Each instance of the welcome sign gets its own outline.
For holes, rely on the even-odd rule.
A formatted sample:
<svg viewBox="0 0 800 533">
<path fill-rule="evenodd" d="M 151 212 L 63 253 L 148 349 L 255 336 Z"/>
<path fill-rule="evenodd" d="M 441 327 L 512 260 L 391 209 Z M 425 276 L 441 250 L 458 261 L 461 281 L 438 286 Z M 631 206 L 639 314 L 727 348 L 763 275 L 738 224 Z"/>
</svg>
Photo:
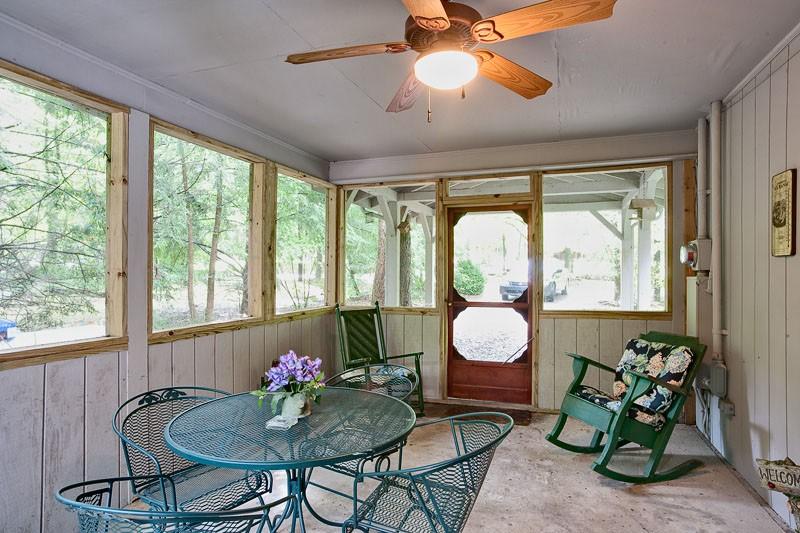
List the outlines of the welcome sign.
<svg viewBox="0 0 800 533">
<path fill-rule="evenodd" d="M 787 458 L 785 460 L 779 461 L 770 461 L 763 459 L 756 460 L 758 466 L 761 485 L 765 488 L 792 496 L 800 497 L 800 466 L 797 466 L 791 459 Z"/>
</svg>

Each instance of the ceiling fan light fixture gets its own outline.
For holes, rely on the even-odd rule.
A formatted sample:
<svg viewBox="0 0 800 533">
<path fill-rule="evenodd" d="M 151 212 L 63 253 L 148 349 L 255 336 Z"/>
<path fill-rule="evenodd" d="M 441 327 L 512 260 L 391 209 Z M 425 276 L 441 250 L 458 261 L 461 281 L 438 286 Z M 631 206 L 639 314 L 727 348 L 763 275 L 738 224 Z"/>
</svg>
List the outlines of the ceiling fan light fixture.
<svg viewBox="0 0 800 533">
<path fill-rule="evenodd" d="M 417 79 L 431 88 L 443 90 L 448 90 L 462 87 L 476 77 L 478 73 L 478 60 L 471 54 L 458 50 L 442 50 L 421 55 L 415 63 L 414 70 Z"/>
</svg>

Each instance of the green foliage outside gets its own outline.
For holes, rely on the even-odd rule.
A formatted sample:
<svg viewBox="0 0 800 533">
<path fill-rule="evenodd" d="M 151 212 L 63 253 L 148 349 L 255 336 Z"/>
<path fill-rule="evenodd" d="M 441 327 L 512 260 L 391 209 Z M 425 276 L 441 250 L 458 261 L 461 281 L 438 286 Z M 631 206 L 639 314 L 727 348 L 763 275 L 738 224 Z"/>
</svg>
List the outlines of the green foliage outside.
<svg viewBox="0 0 800 533">
<path fill-rule="evenodd" d="M 248 315 L 247 278 L 248 272 L 248 223 L 250 200 L 250 163 L 243 161 L 157 131 L 154 136 L 153 177 L 153 330 L 161 330 L 214 321 L 234 319 Z"/>
<path fill-rule="evenodd" d="M 106 190 L 108 117 L 31 88 L 0 78 L 0 319 L 16 320 L 21 331 L 36 331 L 48 328 L 104 324 L 106 221 Z"/>
<path fill-rule="evenodd" d="M 374 304 L 371 300 L 375 275 L 378 266 L 380 241 L 385 237 L 385 226 L 379 214 L 375 211 L 366 209 L 360 205 L 351 204 L 346 214 L 345 263 L 345 287 L 346 303 L 350 305 L 365 305 Z M 424 286 L 425 282 L 425 240 L 422 226 L 415 220 L 411 220 L 411 247 L 409 260 L 412 266 L 410 290 L 412 306 L 425 306 Z M 385 305 L 384 301 L 379 298 L 381 305 Z"/>
<path fill-rule="evenodd" d="M 278 175 L 276 242 L 276 310 L 282 312 L 324 306 L 327 205 L 327 195 L 325 190 L 288 176 Z"/>
<path fill-rule="evenodd" d="M 468 259 L 462 259 L 457 262 L 454 275 L 454 288 L 462 295 L 478 295 L 482 294 L 486 283 L 486 279 L 477 265 Z"/>
</svg>

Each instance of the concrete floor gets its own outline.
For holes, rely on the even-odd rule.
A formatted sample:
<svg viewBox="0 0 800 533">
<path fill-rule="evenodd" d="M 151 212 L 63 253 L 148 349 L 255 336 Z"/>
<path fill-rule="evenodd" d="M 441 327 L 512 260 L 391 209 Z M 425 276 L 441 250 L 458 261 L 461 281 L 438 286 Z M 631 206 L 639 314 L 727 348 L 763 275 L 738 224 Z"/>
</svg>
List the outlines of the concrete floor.
<svg viewBox="0 0 800 533">
<path fill-rule="evenodd" d="M 670 466 L 692 457 L 700 458 L 705 465 L 682 479 L 654 485 L 633 486 L 603 478 L 589 469 L 593 456 L 572 454 L 549 444 L 543 438 L 553 424 L 555 416 L 536 414 L 530 426 L 517 426 L 499 449 L 465 530 L 469 532 L 511 531 L 516 532 L 672 532 L 779 533 L 787 530 L 776 522 L 764 506 L 714 454 L 691 426 L 677 426 L 663 466 Z M 442 430 L 421 429 L 413 434 L 405 453 L 405 467 L 424 464 L 443 457 L 442 449 L 449 444 L 449 432 Z M 309 489 L 309 499 L 325 516 L 341 519 L 353 509 L 348 502 L 313 487 Z M 616 469 L 633 472 L 644 464 L 647 456 L 633 447 L 612 463 Z M 323 470 L 316 470 L 312 478 L 341 489 L 352 487 L 352 482 Z M 564 437 L 573 442 L 588 442 L 591 430 L 576 423 L 565 430 Z M 316 521 L 306 513 L 308 531 L 336 531 Z M 282 484 L 279 476 L 275 482 L 279 488 Z"/>
</svg>

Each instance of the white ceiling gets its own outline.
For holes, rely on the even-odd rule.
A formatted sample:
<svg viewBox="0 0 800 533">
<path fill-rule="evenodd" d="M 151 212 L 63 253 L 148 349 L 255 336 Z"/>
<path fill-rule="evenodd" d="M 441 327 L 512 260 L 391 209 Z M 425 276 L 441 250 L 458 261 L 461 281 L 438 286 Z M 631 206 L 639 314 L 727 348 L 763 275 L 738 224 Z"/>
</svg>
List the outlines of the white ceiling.
<svg viewBox="0 0 800 533">
<path fill-rule="evenodd" d="M 800 19 L 800 0 L 619 0 L 612 19 L 494 45 L 490 48 L 550 79 L 555 84 L 546 96 L 530 101 L 481 78 L 469 85 L 465 102 L 455 92 L 433 93 L 433 124 L 426 124 L 424 97 L 413 110 L 395 115 L 383 111 L 413 65 L 415 53 L 365 57 L 305 65 L 289 65 L 283 61 L 287 53 L 352 44 L 402 40 L 406 11 L 399 0 L 2 0 L 2 12 L 70 44 L 175 91 L 327 160 L 334 161 L 691 128 L 709 101 L 723 97 Z M 486 16 L 528 5 L 534 0 L 463 0 Z"/>
</svg>

